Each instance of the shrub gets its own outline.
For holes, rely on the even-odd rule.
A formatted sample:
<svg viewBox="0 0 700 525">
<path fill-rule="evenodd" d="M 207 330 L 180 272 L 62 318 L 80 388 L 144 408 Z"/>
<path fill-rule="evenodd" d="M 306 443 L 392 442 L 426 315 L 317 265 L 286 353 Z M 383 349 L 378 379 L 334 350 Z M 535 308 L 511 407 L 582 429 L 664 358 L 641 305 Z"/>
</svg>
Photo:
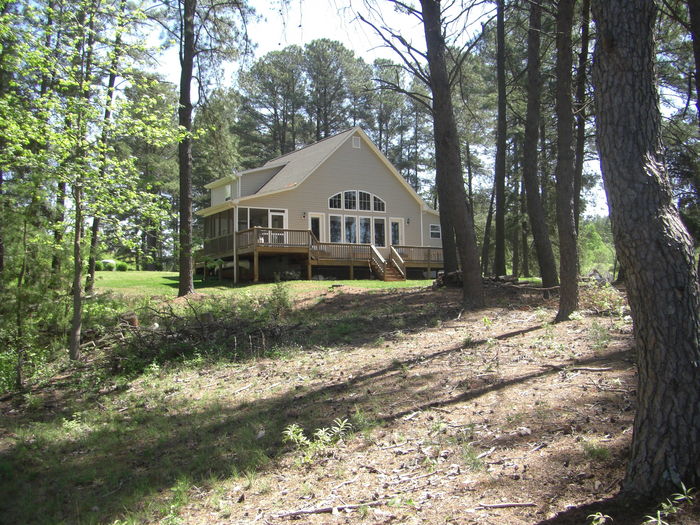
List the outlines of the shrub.
<svg viewBox="0 0 700 525">
<path fill-rule="evenodd" d="M 103 265 L 101 261 L 96 261 L 95 264 L 95 271 L 103 271 Z"/>
<path fill-rule="evenodd" d="M 110 261 L 103 261 L 102 263 L 104 272 L 105 271 L 114 271 L 115 269 L 115 263 Z"/>
<path fill-rule="evenodd" d="M 117 262 L 116 266 L 116 270 L 118 271 L 122 271 L 124 272 L 128 270 L 128 266 L 127 263 L 123 262 L 119 261 L 121 262 Z"/>
</svg>

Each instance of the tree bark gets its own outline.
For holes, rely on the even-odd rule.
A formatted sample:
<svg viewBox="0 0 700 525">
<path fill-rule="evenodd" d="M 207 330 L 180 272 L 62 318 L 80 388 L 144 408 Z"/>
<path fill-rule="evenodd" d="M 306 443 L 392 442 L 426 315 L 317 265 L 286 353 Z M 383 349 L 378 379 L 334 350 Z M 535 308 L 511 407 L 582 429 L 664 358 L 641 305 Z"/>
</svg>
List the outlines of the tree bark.
<svg viewBox="0 0 700 525">
<path fill-rule="evenodd" d="M 506 275 L 505 238 L 505 205 L 506 153 L 506 136 L 507 132 L 506 111 L 505 53 L 504 0 L 497 0 L 497 49 L 496 53 L 497 101 L 496 155 L 495 162 L 495 235 L 494 272 L 496 276 Z"/>
<path fill-rule="evenodd" d="M 436 181 L 441 207 L 441 217 L 444 212 L 448 213 L 453 225 L 463 274 L 463 303 L 468 307 L 479 307 L 484 304 L 483 289 L 479 265 L 479 258 L 473 218 L 468 202 L 462 173 L 458 135 L 451 98 L 451 92 L 447 72 L 445 52 L 446 46 L 442 30 L 442 20 L 439 2 L 434 0 L 421 0 L 424 27 L 433 104 L 433 121 L 436 163 Z"/>
<path fill-rule="evenodd" d="M 662 162 L 658 97 L 655 86 L 653 29 L 655 21 L 655 6 L 651 0 L 594 0 L 593 14 L 599 36 L 596 45 L 593 76 L 595 90 L 598 145 L 617 253 L 625 270 L 629 304 L 632 312 L 639 378 L 633 439 L 623 490 L 636 495 L 659 497 L 675 489 L 682 482 L 689 486 L 700 484 L 700 310 L 700 298 L 691 240 L 673 204 L 670 184 Z"/>
<path fill-rule="evenodd" d="M 578 308 L 578 263 L 576 229 L 574 217 L 574 161 L 573 138 L 573 106 L 571 90 L 572 52 L 571 34 L 573 23 L 573 15 L 575 0 L 560 0 L 558 4 L 556 23 L 556 46 L 557 50 L 556 67 L 556 89 L 557 141 L 557 161 L 555 173 L 556 183 L 556 198 L 557 220 L 560 254 L 560 285 L 559 308 L 556 318 L 557 322 L 568 319 L 570 314 Z"/>
<path fill-rule="evenodd" d="M 482 263 L 481 268 L 483 276 L 489 276 L 489 261 L 491 237 L 491 226 L 493 218 L 493 214 L 495 195 L 495 183 L 492 191 L 489 206 L 486 219 L 484 231 L 484 237 L 482 245 Z"/>
<path fill-rule="evenodd" d="M 543 288 L 550 288 L 558 285 L 558 278 L 555 260 L 549 234 L 545 211 L 540 194 L 540 186 L 538 178 L 538 132 L 540 123 L 541 78 L 540 67 L 540 41 L 542 8 L 540 4 L 533 1 L 530 5 L 530 13 L 528 39 L 528 81 L 527 104 L 523 152 L 523 181 L 527 202 L 527 211 L 531 227 Z"/>
<path fill-rule="evenodd" d="M 79 180 L 73 189 L 74 204 L 74 213 L 75 229 L 73 243 L 73 254 L 74 260 L 72 292 L 73 302 L 73 313 L 69 335 L 69 357 L 72 361 L 80 359 L 80 348 L 82 324 L 82 246 L 81 248 L 83 227 L 82 190 L 81 183 Z"/>
<path fill-rule="evenodd" d="M 521 234 L 522 254 L 522 273 L 524 277 L 531 277 L 529 263 L 528 225 L 527 216 L 527 210 L 525 190 L 524 184 L 522 184 L 520 188 L 520 218 L 521 226 L 520 230 Z"/>
<path fill-rule="evenodd" d="M 581 210 L 581 195 L 585 149 L 585 140 L 586 118 L 585 106 L 586 92 L 589 37 L 590 13 L 590 0 L 583 0 L 581 8 L 581 48 L 578 59 L 578 66 L 576 78 L 576 100 L 575 104 L 576 126 L 575 160 L 574 175 L 574 215 L 576 232 L 578 235 Z"/>
<path fill-rule="evenodd" d="M 195 38 L 194 19 L 197 4 L 196 0 L 183 0 L 183 29 L 181 53 L 180 59 L 181 63 L 180 90 L 178 118 L 179 125 L 184 131 L 184 136 L 178 146 L 179 174 L 179 281 L 178 297 L 194 293 L 192 249 L 192 225 L 193 221 L 192 202 L 192 140 L 191 136 L 192 122 L 191 84 L 193 76 L 195 49 Z"/>
<path fill-rule="evenodd" d="M 691 36 L 693 45 L 693 49 L 695 68 L 696 110 L 697 108 L 698 124 L 700 127 L 700 2 L 697 0 L 688 0 L 688 4 L 690 27 Z"/>
</svg>

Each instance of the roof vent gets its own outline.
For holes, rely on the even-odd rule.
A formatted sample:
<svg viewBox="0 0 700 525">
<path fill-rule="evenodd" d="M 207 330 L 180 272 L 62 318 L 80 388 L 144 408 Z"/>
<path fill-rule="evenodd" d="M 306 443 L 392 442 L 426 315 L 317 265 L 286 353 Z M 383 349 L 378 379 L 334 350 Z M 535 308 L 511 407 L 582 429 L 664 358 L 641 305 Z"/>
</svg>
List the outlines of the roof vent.
<svg viewBox="0 0 700 525">
<path fill-rule="evenodd" d="M 353 137 L 352 138 L 352 147 L 355 149 L 360 149 L 360 138 L 359 136 L 355 136 Z"/>
</svg>

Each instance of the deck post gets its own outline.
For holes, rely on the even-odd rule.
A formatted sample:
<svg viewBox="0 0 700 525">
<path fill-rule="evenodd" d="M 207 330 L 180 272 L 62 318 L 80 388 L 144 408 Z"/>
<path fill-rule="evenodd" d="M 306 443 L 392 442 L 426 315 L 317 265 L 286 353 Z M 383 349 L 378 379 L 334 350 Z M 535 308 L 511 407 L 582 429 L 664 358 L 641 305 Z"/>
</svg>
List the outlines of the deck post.
<svg viewBox="0 0 700 525">
<path fill-rule="evenodd" d="M 254 269 L 253 278 L 253 282 L 256 283 L 259 281 L 259 255 L 256 247 L 254 250 L 253 255 L 253 263 Z"/>
<path fill-rule="evenodd" d="M 309 251 L 307 258 L 307 280 L 311 280 L 312 278 L 312 269 L 311 258 L 311 254 Z"/>
<path fill-rule="evenodd" d="M 427 253 L 428 257 L 428 261 L 427 268 L 428 275 L 430 275 L 431 269 L 431 250 L 429 247 Z"/>
<path fill-rule="evenodd" d="M 350 247 L 350 280 L 354 280 L 354 255 L 355 255 L 353 247 Z"/>
</svg>

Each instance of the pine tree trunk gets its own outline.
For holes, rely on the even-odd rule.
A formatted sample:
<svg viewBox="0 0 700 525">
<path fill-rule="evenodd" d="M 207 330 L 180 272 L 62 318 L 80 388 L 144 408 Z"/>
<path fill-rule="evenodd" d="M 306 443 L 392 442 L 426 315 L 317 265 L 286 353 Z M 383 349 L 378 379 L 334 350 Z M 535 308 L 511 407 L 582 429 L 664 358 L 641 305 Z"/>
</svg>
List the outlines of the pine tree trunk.
<svg viewBox="0 0 700 525">
<path fill-rule="evenodd" d="M 636 495 L 662 497 L 684 482 L 688 487 L 700 484 L 700 300 L 691 239 L 673 205 L 670 184 L 662 162 L 658 97 L 655 86 L 653 29 L 655 21 L 655 5 L 649 0 L 595 0 L 592 7 L 598 36 L 593 72 L 599 152 L 617 252 L 626 273 L 626 283 L 633 320 L 639 379 L 633 439 L 623 490 Z"/>
<path fill-rule="evenodd" d="M 183 0 L 183 31 L 182 40 L 180 90 L 178 121 L 181 128 L 185 130 L 185 134 L 178 146 L 179 174 L 179 283 L 178 297 L 194 293 L 192 249 L 192 225 L 193 221 L 192 202 L 192 140 L 191 136 L 192 122 L 191 84 L 193 75 L 195 48 L 195 37 L 194 18 L 197 4 L 195 0 Z"/>
<path fill-rule="evenodd" d="M 527 211 L 531 227 L 543 287 L 550 288 L 558 285 L 558 275 L 553 251 L 550 239 L 545 211 L 540 194 L 540 186 L 538 178 L 538 151 L 537 147 L 540 122 L 541 77 L 540 68 L 540 42 L 542 7 L 539 3 L 533 1 L 530 5 L 530 16 L 528 38 L 528 83 L 527 104 L 523 152 L 523 181 L 527 202 Z"/>
<path fill-rule="evenodd" d="M 484 229 L 484 237 L 482 245 L 482 263 L 481 268 L 483 276 L 489 276 L 490 245 L 491 239 L 491 227 L 493 218 L 493 214 L 495 195 L 495 184 L 491 196 Z"/>
<path fill-rule="evenodd" d="M 474 225 L 465 190 L 461 166 L 459 141 L 452 103 L 445 54 L 446 47 L 442 29 L 440 3 L 434 0 L 421 0 L 424 27 L 433 103 L 433 120 L 436 162 L 436 180 L 442 213 L 448 213 L 453 224 L 463 275 L 463 304 L 468 307 L 479 307 L 484 304 L 483 289 L 479 265 L 479 258 Z"/>
<path fill-rule="evenodd" d="M 560 255 L 560 285 L 559 308 L 556 318 L 557 322 L 568 319 L 570 314 L 578 308 L 578 263 L 576 230 L 574 216 L 574 161 L 573 138 L 573 106 L 571 89 L 572 53 L 571 35 L 573 23 L 573 15 L 575 0 L 560 0 L 558 4 L 556 23 L 556 46 L 557 50 L 556 71 L 557 156 L 557 161 L 555 173 L 556 183 L 556 202 Z"/>
<path fill-rule="evenodd" d="M 506 136 L 507 132 L 506 111 L 505 53 L 505 43 L 504 0 L 497 0 L 497 42 L 496 69 L 498 98 L 497 105 L 496 153 L 495 164 L 495 234 L 494 272 L 497 277 L 506 274 L 505 239 L 505 205 L 506 153 Z"/>
<path fill-rule="evenodd" d="M 579 56 L 576 80 L 576 101 L 575 105 L 576 125 L 575 161 L 574 176 L 574 211 L 575 227 L 578 235 L 581 210 L 581 194 L 585 148 L 586 113 L 585 114 L 586 91 L 589 37 L 590 13 L 590 0 L 583 0 L 581 10 L 581 50 Z"/>
<path fill-rule="evenodd" d="M 700 127 L 700 2 L 697 0 L 688 0 L 688 6 L 690 26 L 691 35 L 693 47 L 695 70 L 696 107 L 698 116 L 698 124 Z"/>
</svg>

